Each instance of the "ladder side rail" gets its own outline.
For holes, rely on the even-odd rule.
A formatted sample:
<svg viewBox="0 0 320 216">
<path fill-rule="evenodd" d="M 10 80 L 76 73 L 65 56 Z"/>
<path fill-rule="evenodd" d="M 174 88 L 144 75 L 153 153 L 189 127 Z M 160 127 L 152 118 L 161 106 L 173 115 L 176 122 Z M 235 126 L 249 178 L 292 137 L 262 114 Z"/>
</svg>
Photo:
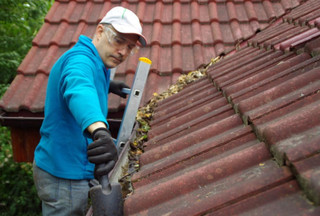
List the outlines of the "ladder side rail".
<svg viewBox="0 0 320 216">
<path fill-rule="evenodd" d="M 139 61 L 135 74 L 134 80 L 131 88 L 129 97 L 126 106 L 123 117 L 118 134 L 117 141 L 116 139 L 116 144 L 119 150 L 121 151 L 121 150 L 124 146 L 124 145 L 128 140 L 132 132 L 132 130 L 134 126 L 136 116 L 140 103 L 149 71 L 151 65 L 151 61 L 148 59 L 144 58 L 140 58 Z"/>
</svg>

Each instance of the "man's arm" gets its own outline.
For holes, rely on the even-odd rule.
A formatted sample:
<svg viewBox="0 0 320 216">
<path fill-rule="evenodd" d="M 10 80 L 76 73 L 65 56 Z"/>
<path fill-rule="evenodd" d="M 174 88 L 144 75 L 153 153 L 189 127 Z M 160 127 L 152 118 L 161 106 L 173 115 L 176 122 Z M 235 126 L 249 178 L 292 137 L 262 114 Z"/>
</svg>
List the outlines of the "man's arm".
<svg viewBox="0 0 320 216">
<path fill-rule="evenodd" d="M 104 122 L 96 122 L 88 126 L 87 130 L 91 135 L 96 129 L 101 128 L 106 128 L 106 126 Z"/>
</svg>

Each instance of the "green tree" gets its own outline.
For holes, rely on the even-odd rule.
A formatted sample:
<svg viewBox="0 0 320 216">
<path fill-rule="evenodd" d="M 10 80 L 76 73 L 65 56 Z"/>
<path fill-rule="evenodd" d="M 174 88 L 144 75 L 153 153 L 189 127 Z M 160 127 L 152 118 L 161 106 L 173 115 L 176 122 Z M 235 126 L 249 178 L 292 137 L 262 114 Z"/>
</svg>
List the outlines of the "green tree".
<svg viewBox="0 0 320 216">
<path fill-rule="evenodd" d="M 10 131 L 5 127 L 0 127 L 0 192 L 0 216 L 36 216 L 41 214 L 41 204 L 40 200 L 37 196 L 37 192 L 33 183 L 32 170 L 32 163 L 17 163 L 13 161 L 12 148 L 10 140 Z"/>
<path fill-rule="evenodd" d="M 48 10 L 52 4 L 54 0 L 0 0 L 0 99 L 4 93 L 16 74 L 16 70 L 32 45 L 32 40 L 44 22 L 44 18 Z M 12 215 L 16 216 L 41 215 L 41 202 L 37 196 L 35 186 L 33 185 L 32 170 L 32 163 L 17 163 L 13 161 L 12 149 L 9 129 L 5 127 L 0 127 L 0 216 L 8 216 Z"/>
<path fill-rule="evenodd" d="M 19 65 L 31 47 L 32 43 L 32 40 L 43 23 L 45 15 L 52 4 L 53 0 L 0 0 L 0 84 L 10 83 L 16 75 L 16 71 Z"/>
</svg>

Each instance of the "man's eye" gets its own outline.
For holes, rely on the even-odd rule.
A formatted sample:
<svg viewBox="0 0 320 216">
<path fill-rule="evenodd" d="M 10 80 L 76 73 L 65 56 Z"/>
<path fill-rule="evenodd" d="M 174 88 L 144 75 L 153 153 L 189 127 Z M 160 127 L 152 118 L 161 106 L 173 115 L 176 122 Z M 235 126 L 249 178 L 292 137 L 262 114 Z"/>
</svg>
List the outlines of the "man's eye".
<svg viewBox="0 0 320 216">
<path fill-rule="evenodd" d="M 135 45 L 128 45 L 128 49 L 130 50 L 134 49 Z"/>
<path fill-rule="evenodd" d="M 121 39 L 123 38 L 115 37 L 115 42 L 120 45 L 125 43 L 125 40 Z"/>
</svg>

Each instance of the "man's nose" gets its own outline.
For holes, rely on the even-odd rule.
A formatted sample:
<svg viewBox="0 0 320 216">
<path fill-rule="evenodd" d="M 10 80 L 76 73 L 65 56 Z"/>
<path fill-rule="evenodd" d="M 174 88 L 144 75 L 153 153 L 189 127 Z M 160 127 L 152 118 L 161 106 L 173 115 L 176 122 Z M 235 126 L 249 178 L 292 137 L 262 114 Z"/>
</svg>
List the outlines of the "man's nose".
<svg viewBox="0 0 320 216">
<path fill-rule="evenodd" d="M 121 56 L 122 57 L 126 55 L 127 53 L 128 55 L 128 51 L 126 47 L 124 45 L 123 47 L 119 47 L 118 50 L 118 52 Z"/>
</svg>

